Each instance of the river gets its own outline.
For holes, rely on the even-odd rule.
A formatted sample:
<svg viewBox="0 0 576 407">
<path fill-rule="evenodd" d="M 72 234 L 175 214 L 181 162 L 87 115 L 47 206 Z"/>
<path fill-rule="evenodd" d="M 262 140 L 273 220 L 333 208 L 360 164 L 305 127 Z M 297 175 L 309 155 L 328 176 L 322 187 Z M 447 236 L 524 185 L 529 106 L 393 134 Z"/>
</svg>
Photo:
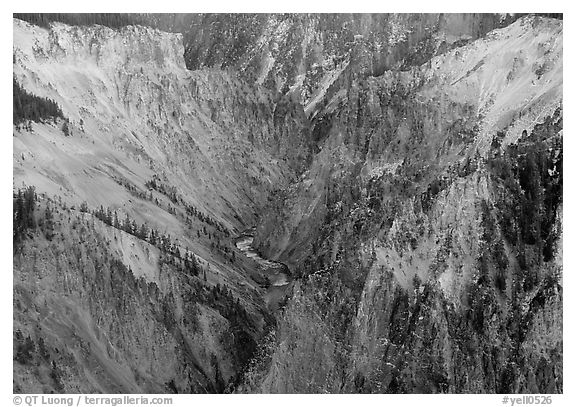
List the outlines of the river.
<svg viewBox="0 0 576 407">
<path fill-rule="evenodd" d="M 254 238 L 252 235 L 246 233 L 237 239 L 235 243 L 237 248 L 248 258 L 252 260 L 256 263 L 258 270 L 258 274 L 262 276 L 265 282 L 266 289 L 265 300 L 267 305 L 271 312 L 275 312 L 286 297 L 292 285 L 289 271 L 286 265 L 273 261 L 262 258 L 252 245 Z"/>
</svg>

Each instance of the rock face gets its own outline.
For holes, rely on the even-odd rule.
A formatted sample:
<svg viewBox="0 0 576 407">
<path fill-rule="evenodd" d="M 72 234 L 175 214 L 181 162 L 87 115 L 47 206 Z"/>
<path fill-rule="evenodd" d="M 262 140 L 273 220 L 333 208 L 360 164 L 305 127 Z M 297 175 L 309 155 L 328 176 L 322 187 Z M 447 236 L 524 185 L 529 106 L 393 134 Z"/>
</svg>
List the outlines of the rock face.
<svg viewBox="0 0 576 407">
<path fill-rule="evenodd" d="M 388 71 L 377 77 L 360 78 L 326 104 L 331 118 L 311 166 L 283 197 L 271 203 L 266 220 L 259 225 L 256 238 L 264 255 L 287 263 L 303 279 L 277 328 L 278 347 L 270 351 L 267 372 L 256 386 L 256 391 L 287 392 L 562 392 L 562 281 L 561 277 L 562 181 L 562 22 L 540 17 L 526 17 L 505 28 L 490 32 L 486 37 L 450 51 L 406 72 Z M 301 366 L 312 357 L 318 369 L 307 375 Z M 326 353 L 314 352 L 320 346 Z"/>
<path fill-rule="evenodd" d="M 15 391 L 222 391 L 227 387 L 239 392 L 552 393 L 563 392 L 562 343 L 562 116 L 562 20 L 535 16 L 459 15 L 186 15 L 147 17 L 157 25 L 183 34 L 171 34 L 138 25 L 115 30 L 99 26 L 75 27 L 57 23 L 45 30 L 14 19 L 14 71 L 16 80 L 30 93 L 55 100 L 70 121 L 71 137 L 62 135 L 60 120 L 14 127 L 14 186 L 32 185 L 52 199 L 38 203 L 37 218 L 51 205 L 60 212 L 55 240 L 46 238 L 45 225 L 31 231 L 14 259 L 16 346 L 32 355 L 15 364 Z M 249 278 L 253 263 L 234 252 L 233 235 L 256 224 L 254 243 L 263 257 L 287 264 L 294 280 L 291 296 L 273 321 L 263 305 L 263 289 Z M 169 251 L 72 208 L 84 202 L 92 209 L 103 205 L 176 239 Z M 207 275 L 185 276 L 174 249 L 193 252 Z"/>
<path fill-rule="evenodd" d="M 44 393 L 120 393 L 211 392 L 222 391 L 224 384 L 238 371 L 241 357 L 231 350 L 230 336 L 237 330 L 205 293 L 199 279 L 181 274 L 169 264 L 159 264 L 157 284 L 135 275 L 132 269 L 127 268 L 116 250 L 120 242 L 128 240 L 130 247 L 143 245 L 148 261 L 156 262 L 160 253 L 156 248 L 140 241 L 123 232 L 110 230 L 100 221 L 87 214 L 78 214 L 53 202 L 41 201 L 37 209 L 42 223 L 47 206 L 54 212 L 54 238 L 45 238 L 46 224 L 40 229 L 14 258 L 14 328 L 15 334 L 14 391 Z"/>
<path fill-rule="evenodd" d="M 309 116 L 313 116 L 325 101 L 324 94 L 329 91 L 336 92 L 350 83 L 351 77 L 370 75 L 377 76 L 388 70 L 406 70 L 424 63 L 434 56 L 475 39 L 498 27 L 506 26 L 516 19 L 519 15 L 479 14 L 272 14 L 207 14 L 201 15 L 166 16 L 155 20 L 158 25 L 183 33 L 186 50 L 185 59 L 189 69 L 212 67 L 239 69 L 242 75 L 279 92 L 293 95 L 300 100 Z"/>
<path fill-rule="evenodd" d="M 234 248 L 233 234 L 253 224 L 270 191 L 286 184 L 307 165 L 311 151 L 308 123 L 301 106 L 260 87 L 251 86 L 231 73 L 209 69 L 190 73 L 184 66 L 182 37 L 140 26 L 115 30 L 101 26 L 75 27 L 57 23 L 48 30 L 14 19 L 14 79 L 29 93 L 56 101 L 67 119 L 14 125 L 14 188 L 34 186 L 52 208 L 64 214 L 48 240 L 38 228 L 30 230 L 14 257 L 15 305 L 15 349 L 25 356 L 15 362 L 15 391 L 30 392 L 68 391 L 93 392 L 219 392 L 235 380 L 255 348 L 255 343 L 271 321 L 262 298 L 262 288 L 249 279 L 252 264 Z M 193 254 L 200 271 L 188 275 L 187 253 Z M 44 219 L 46 208 L 42 202 L 32 217 L 38 222 Z M 100 208 L 104 215 L 92 222 L 83 219 Z"/>
<path fill-rule="evenodd" d="M 191 72 L 184 67 L 182 36 L 163 32 L 140 26 L 113 30 L 102 26 L 74 27 L 56 23 L 49 31 L 14 19 L 14 68 L 16 80 L 32 93 L 55 100 L 72 123 L 72 132 L 79 137 L 70 141 L 71 149 L 87 156 L 115 156 L 111 161 L 126 161 L 131 171 L 142 178 L 164 173 L 180 191 L 205 211 L 233 226 L 239 225 L 232 215 L 251 221 L 259 200 L 261 204 L 272 184 L 281 185 L 304 165 L 309 155 L 307 121 L 298 105 L 277 97 L 265 89 L 250 87 L 232 74 L 211 70 Z M 15 146 L 15 156 L 37 153 L 31 145 L 21 146 L 18 139 Z M 90 191 L 68 191 L 78 199 L 86 199 Z M 126 172 L 112 164 L 113 169 L 130 182 L 134 182 Z M 87 162 L 85 171 L 94 172 L 94 166 L 103 166 L 100 162 Z M 95 197 L 88 203 L 110 203 L 108 195 L 102 202 Z"/>
</svg>

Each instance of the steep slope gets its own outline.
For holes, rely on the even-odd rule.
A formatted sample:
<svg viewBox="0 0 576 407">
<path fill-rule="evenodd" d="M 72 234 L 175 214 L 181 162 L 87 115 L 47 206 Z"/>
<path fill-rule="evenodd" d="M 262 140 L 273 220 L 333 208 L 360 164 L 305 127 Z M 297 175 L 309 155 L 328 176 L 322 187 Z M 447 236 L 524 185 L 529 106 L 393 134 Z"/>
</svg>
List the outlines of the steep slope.
<svg viewBox="0 0 576 407">
<path fill-rule="evenodd" d="M 458 47 L 406 72 L 388 71 L 377 77 L 360 78 L 331 98 L 321 114 L 329 114 L 319 152 L 302 178 L 271 203 L 264 222 L 258 227 L 255 241 L 266 256 L 286 262 L 301 280 L 279 323 L 275 339 L 259 366 L 253 366 L 245 391 L 303 392 L 562 392 L 562 21 L 530 16 L 462 47 Z M 315 371 L 304 368 L 309 360 L 314 360 Z"/>
<path fill-rule="evenodd" d="M 77 208 L 84 202 L 90 209 L 109 208 L 122 220 L 126 217 L 166 235 L 173 236 L 181 249 L 188 249 L 213 266 L 207 280 L 214 283 L 244 280 L 244 275 L 229 264 L 230 250 L 235 249 L 231 238 L 237 231 L 253 225 L 270 191 L 284 184 L 300 170 L 308 158 L 307 122 L 300 107 L 261 88 L 253 88 L 228 73 L 216 71 L 187 71 L 184 65 L 181 37 L 144 27 L 127 27 L 115 30 L 100 26 L 78 27 L 56 24 L 47 30 L 14 19 L 14 75 L 24 88 L 36 95 L 52 99 L 61 107 L 68 122 L 45 122 L 16 127 L 14 134 L 14 186 L 30 185 Z M 227 251 L 224 256 L 215 246 L 224 246 Z M 68 127 L 67 135 L 60 129 Z"/>
<path fill-rule="evenodd" d="M 205 67 L 232 67 L 240 71 L 243 75 L 284 94 L 292 94 L 300 100 L 309 116 L 314 115 L 323 103 L 327 92 L 337 92 L 356 75 L 378 75 L 386 70 L 395 69 L 405 70 L 418 65 L 453 47 L 477 38 L 495 28 L 506 26 L 519 16 L 495 14 L 245 14 L 234 15 L 223 14 L 152 16 L 156 24 L 183 33 L 186 50 L 185 58 L 188 66 L 194 69 Z"/>
<path fill-rule="evenodd" d="M 424 188 L 434 180 L 439 184 L 446 181 L 450 167 L 464 166 L 476 158 L 486 158 L 496 135 L 501 149 L 518 140 L 524 131 L 530 132 L 536 124 L 553 115 L 562 102 L 562 50 L 561 21 L 534 17 L 530 19 L 524 18 L 506 29 L 496 30 L 483 39 L 433 59 L 419 68 L 406 72 L 388 71 L 381 76 L 358 80 L 346 91 L 332 97 L 322 115 L 329 111 L 333 117 L 325 132 L 325 139 L 309 170 L 302 175 L 299 183 L 291 185 L 287 204 L 277 201 L 293 212 L 288 218 L 286 232 L 298 233 L 298 224 L 305 228 L 312 222 L 322 222 L 324 208 L 332 203 L 340 207 L 359 194 L 364 184 L 372 179 L 405 172 Z M 294 263 L 298 260 L 285 245 L 288 237 L 276 219 L 272 219 L 270 230 L 275 236 L 264 239 L 271 247 L 266 253 L 273 258 Z M 284 216 L 285 211 L 270 210 L 271 216 Z M 329 202 L 330 197 L 343 202 Z M 397 191 L 395 193 L 406 194 L 412 191 Z M 356 185 L 339 185 L 348 181 Z M 301 235 L 310 236 L 306 230 Z"/>
<path fill-rule="evenodd" d="M 33 226 L 28 228 L 26 240 L 17 250 L 14 257 L 14 391 L 42 393 L 56 392 L 109 393 L 219 392 L 237 374 L 254 344 L 253 336 L 259 329 L 257 319 L 246 313 L 255 314 L 250 305 L 242 304 L 227 291 L 216 290 L 205 284 L 197 268 L 183 267 L 183 262 L 154 246 L 123 231 L 113 229 L 89 213 L 78 211 L 40 194 L 31 212 Z M 138 275 L 138 264 L 128 261 L 126 257 L 144 263 L 150 263 L 157 271 L 155 276 Z"/>
<path fill-rule="evenodd" d="M 116 30 L 100 26 L 75 27 L 57 23 L 42 29 L 14 18 L 14 78 L 27 93 L 55 101 L 65 118 L 15 124 L 13 141 L 14 189 L 33 186 L 42 197 L 33 224 L 43 220 L 47 204 L 60 213 L 49 233 L 35 228 L 21 233 L 15 226 L 14 289 L 15 356 L 15 392 L 79 391 L 84 392 L 219 392 L 236 379 L 271 320 L 263 298 L 265 289 L 253 280 L 255 265 L 235 248 L 234 235 L 254 223 L 271 190 L 283 185 L 300 172 L 309 158 L 308 123 L 301 106 L 260 87 L 249 85 L 231 73 L 211 70 L 189 72 L 184 65 L 182 37 L 136 25 Z M 24 212 L 15 194 L 15 220 Z"/>
<path fill-rule="evenodd" d="M 562 392 L 562 116 L 562 21 L 546 18 L 491 15 L 152 15 L 143 20 L 183 35 L 137 26 L 112 29 L 100 26 L 75 27 L 57 23 L 43 29 L 14 19 L 14 77 L 26 92 L 57 102 L 65 119 L 48 119 L 14 125 L 14 309 L 15 391 L 150 392 L 460 392 Z M 266 289 L 255 262 L 236 249 L 235 236 L 257 223 L 253 244 L 263 257 L 287 264 L 290 270 L 289 300 L 278 302 L 278 313 L 272 318 L 265 304 Z M 35 185 L 38 199 L 26 188 Z"/>
<path fill-rule="evenodd" d="M 216 71 L 189 72 L 185 69 L 181 37 L 143 27 L 126 27 L 119 31 L 97 26 L 79 28 L 58 24 L 47 30 L 14 19 L 14 68 L 16 80 L 32 93 L 55 100 L 70 120 L 73 137 L 63 139 L 58 143 L 49 136 L 32 138 L 56 145 L 68 157 L 52 160 L 58 165 L 69 164 L 73 167 L 62 171 L 71 190 L 67 192 L 92 204 L 100 204 L 102 200 L 87 191 L 101 189 L 74 179 L 74 174 L 83 174 L 84 169 L 96 179 L 102 170 L 106 178 L 110 178 L 101 157 L 106 157 L 116 175 L 139 187 L 155 173 L 165 178 L 197 207 L 231 227 L 239 224 L 230 216 L 234 214 L 250 221 L 259 202 L 250 201 L 265 196 L 270 183 L 282 184 L 307 158 L 305 120 L 288 101 L 274 99 L 271 93 L 261 89 L 254 90 L 230 74 Z M 37 155 L 48 146 L 36 146 L 24 135 L 15 139 L 15 157 Z M 34 176 L 24 160 L 21 170 L 16 170 L 16 182 Z M 289 133 L 292 144 L 288 146 L 274 140 L 282 132 Z M 46 179 L 47 188 L 56 190 L 61 186 L 49 176 L 38 174 Z M 53 126 L 41 126 L 40 133 L 52 133 Z M 276 110 L 284 112 L 282 121 L 274 116 Z M 43 162 L 40 166 L 47 173 L 48 163 Z M 131 179 L 136 174 L 140 180 Z M 116 194 L 107 194 L 107 199 Z"/>
</svg>

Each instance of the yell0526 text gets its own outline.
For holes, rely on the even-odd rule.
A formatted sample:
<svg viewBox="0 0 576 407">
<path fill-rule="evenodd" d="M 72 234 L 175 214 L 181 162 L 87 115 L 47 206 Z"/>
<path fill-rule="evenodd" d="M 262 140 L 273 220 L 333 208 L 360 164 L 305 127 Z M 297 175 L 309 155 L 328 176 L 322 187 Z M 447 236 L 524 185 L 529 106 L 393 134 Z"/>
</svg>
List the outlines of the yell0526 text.
<svg viewBox="0 0 576 407">
<path fill-rule="evenodd" d="M 527 395 L 511 397 L 507 395 L 502 398 L 502 404 L 510 404 L 511 406 L 522 405 L 547 405 L 552 404 L 552 396 L 546 395 Z"/>
</svg>

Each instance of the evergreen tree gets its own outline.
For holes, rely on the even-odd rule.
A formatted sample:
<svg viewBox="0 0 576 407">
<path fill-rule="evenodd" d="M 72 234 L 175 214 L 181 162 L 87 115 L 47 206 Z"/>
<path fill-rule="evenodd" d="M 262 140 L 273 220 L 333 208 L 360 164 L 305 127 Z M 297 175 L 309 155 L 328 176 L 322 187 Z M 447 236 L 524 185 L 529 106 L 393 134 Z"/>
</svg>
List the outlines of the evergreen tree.
<svg viewBox="0 0 576 407">
<path fill-rule="evenodd" d="M 123 224 L 124 227 L 123 230 L 128 233 L 131 234 L 133 233 L 132 228 L 132 223 L 130 219 L 128 214 L 126 214 L 126 217 Z"/>
<path fill-rule="evenodd" d="M 146 240 L 148 235 L 148 229 L 146 225 L 146 224 L 143 223 L 140 227 L 138 234 L 138 237 L 141 239 Z"/>
<path fill-rule="evenodd" d="M 67 119 L 63 124 L 62 127 L 63 134 L 67 137 L 70 136 L 70 132 L 69 123 Z"/>
<path fill-rule="evenodd" d="M 44 233 L 47 240 L 51 241 L 54 236 L 54 229 L 53 214 L 52 210 L 48 204 L 45 212 Z"/>
<path fill-rule="evenodd" d="M 15 77 L 13 79 L 13 125 L 25 124 L 25 128 L 29 131 L 32 131 L 31 121 L 39 122 L 45 119 L 58 117 L 63 118 L 63 115 L 60 108 L 54 101 L 33 95 L 24 90 L 18 83 Z"/>
<path fill-rule="evenodd" d="M 20 243 L 26 238 L 26 234 L 29 229 L 34 229 L 36 226 L 36 222 L 34 214 L 36 199 L 36 195 L 34 187 L 28 187 L 26 190 L 18 190 L 13 203 L 13 236 L 14 250 L 18 249 Z"/>
<path fill-rule="evenodd" d="M 35 345 L 33 341 L 29 335 L 24 339 L 21 334 L 17 336 L 16 340 L 17 342 L 17 347 L 15 357 L 16 361 L 22 364 L 27 364 L 31 362 L 33 358 L 33 354 L 35 351 Z"/>
</svg>

